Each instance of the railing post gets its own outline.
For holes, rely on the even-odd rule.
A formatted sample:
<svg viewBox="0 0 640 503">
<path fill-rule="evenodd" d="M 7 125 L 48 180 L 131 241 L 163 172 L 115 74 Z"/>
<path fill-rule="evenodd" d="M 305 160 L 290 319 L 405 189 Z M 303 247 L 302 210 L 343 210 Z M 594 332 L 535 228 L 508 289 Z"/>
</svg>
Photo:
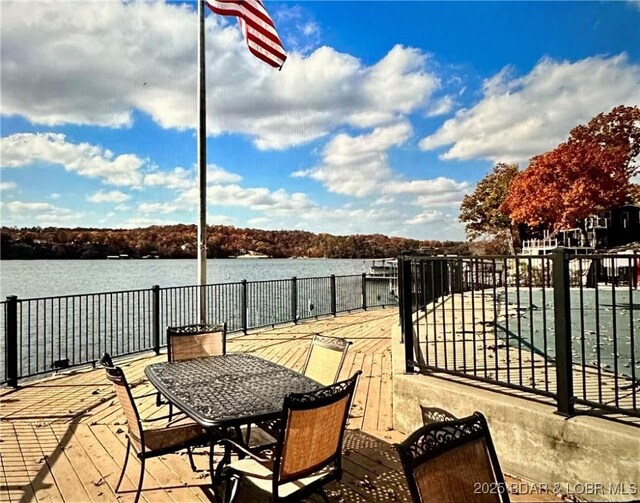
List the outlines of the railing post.
<svg viewBox="0 0 640 503">
<path fill-rule="evenodd" d="M 297 324 L 298 318 L 298 307 L 297 296 L 298 298 L 297 289 L 297 277 L 292 277 L 291 290 L 291 311 L 294 324 Z"/>
<path fill-rule="evenodd" d="M 8 386 L 16 388 L 18 384 L 18 333 L 17 314 L 18 296 L 7 296 L 6 313 L 5 338 L 5 365 L 7 382 Z"/>
<path fill-rule="evenodd" d="M 366 277 L 366 273 L 362 273 L 362 280 L 361 284 L 362 290 L 362 308 L 363 310 L 367 310 L 367 296 Z"/>
<path fill-rule="evenodd" d="M 412 266 L 411 259 L 407 258 L 403 258 L 401 265 L 401 274 L 402 282 L 400 286 L 401 314 L 401 329 L 403 336 L 403 340 L 405 347 L 405 352 L 406 372 L 412 372 L 414 369 L 411 363 L 414 359 L 413 336 L 413 310 L 412 287 Z"/>
<path fill-rule="evenodd" d="M 336 317 L 337 309 L 336 286 L 336 277 L 333 273 L 330 277 L 330 281 L 331 301 L 331 314 Z"/>
<path fill-rule="evenodd" d="M 243 279 L 241 282 L 242 289 L 241 294 L 241 305 L 242 327 L 243 332 L 246 336 L 248 329 L 248 315 L 247 311 L 248 305 L 248 297 L 247 280 Z"/>
<path fill-rule="evenodd" d="M 571 339 L 571 314 L 570 291 L 569 258 L 569 251 L 559 246 L 553 253 L 553 279 L 554 301 L 555 347 L 556 380 L 557 386 L 557 413 L 564 416 L 574 416 L 574 409 Z"/>
<path fill-rule="evenodd" d="M 155 284 L 152 288 L 152 325 L 153 345 L 153 349 L 158 356 L 160 352 L 160 286 Z"/>
</svg>

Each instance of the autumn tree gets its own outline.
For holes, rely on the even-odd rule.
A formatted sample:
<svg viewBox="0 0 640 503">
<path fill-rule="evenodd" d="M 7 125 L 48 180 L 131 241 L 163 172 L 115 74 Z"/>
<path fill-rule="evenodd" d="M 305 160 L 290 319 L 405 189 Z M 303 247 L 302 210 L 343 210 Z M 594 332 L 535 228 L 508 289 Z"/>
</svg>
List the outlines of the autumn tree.
<svg viewBox="0 0 640 503">
<path fill-rule="evenodd" d="M 640 151 L 640 108 L 619 106 L 606 114 L 599 114 L 586 125 L 578 126 L 572 130 L 569 139 L 551 151 L 534 157 L 527 168 L 512 181 L 508 195 L 501 208 L 514 222 L 523 223 L 532 227 L 543 226 L 553 230 L 579 228 L 585 241 L 587 236 L 584 220 L 591 214 L 629 202 L 633 196 L 631 179 L 638 170 L 634 160 Z"/>
<path fill-rule="evenodd" d="M 640 205 L 640 183 L 636 183 L 631 185 L 630 192 L 630 196 L 629 201 L 631 204 Z"/>
<path fill-rule="evenodd" d="M 502 240 L 508 237 L 510 242 L 510 249 L 513 253 L 519 242 L 519 237 L 517 226 L 512 223 L 512 219 L 500 208 L 509 193 L 510 185 L 519 172 L 519 166 L 515 164 L 498 163 L 489 174 L 478 183 L 473 193 L 464 196 L 459 217 L 460 221 L 466 223 L 465 230 L 468 238 L 472 241 L 482 237 L 490 236 L 495 239 Z"/>
</svg>

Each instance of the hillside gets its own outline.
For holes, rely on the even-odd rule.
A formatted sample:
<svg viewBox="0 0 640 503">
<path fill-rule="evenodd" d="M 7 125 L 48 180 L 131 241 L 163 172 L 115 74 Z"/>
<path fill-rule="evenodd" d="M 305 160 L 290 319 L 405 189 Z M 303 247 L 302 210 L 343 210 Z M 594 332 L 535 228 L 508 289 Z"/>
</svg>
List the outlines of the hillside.
<svg viewBox="0 0 640 503">
<path fill-rule="evenodd" d="M 0 228 L 1 247 L 0 259 L 103 259 L 111 255 L 127 254 L 131 259 L 155 256 L 162 258 L 196 258 L 196 225 L 172 225 L 132 229 L 50 228 Z M 380 235 L 361 235 L 339 236 L 301 231 L 242 229 L 231 226 L 210 226 L 207 231 L 208 258 L 226 258 L 253 252 L 276 258 L 300 257 L 355 258 L 376 258 L 396 256 L 402 250 L 422 248 L 435 249 L 454 254 L 469 254 L 467 243 L 448 241 L 423 241 Z"/>
</svg>

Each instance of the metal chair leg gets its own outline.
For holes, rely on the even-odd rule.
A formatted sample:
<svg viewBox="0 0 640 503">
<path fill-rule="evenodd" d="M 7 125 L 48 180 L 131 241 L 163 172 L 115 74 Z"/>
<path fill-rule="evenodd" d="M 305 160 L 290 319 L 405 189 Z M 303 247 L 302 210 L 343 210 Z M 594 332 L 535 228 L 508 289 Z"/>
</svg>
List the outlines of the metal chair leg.
<svg viewBox="0 0 640 503">
<path fill-rule="evenodd" d="M 192 447 L 187 447 L 187 451 L 192 471 L 197 472 L 197 466 L 195 465 L 193 456 L 192 451 Z"/>
<path fill-rule="evenodd" d="M 159 407 L 162 405 L 161 396 L 160 392 L 156 393 L 156 406 Z"/>
<path fill-rule="evenodd" d="M 225 503 L 233 503 L 235 500 L 239 485 L 241 479 L 237 476 L 231 476 L 226 479 L 224 499 Z"/>
<path fill-rule="evenodd" d="M 126 469 L 129 457 L 131 445 L 130 439 L 128 437 L 127 439 L 127 444 L 125 458 L 124 463 L 120 477 L 116 486 L 115 491 L 117 493 L 119 489 L 121 483 L 125 474 Z"/>
<path fill-rule="evenodd" d="M 224 467 L 230 463 L 231 457 L 231 450 L 229 446 L 225 444 L 222 460 L 219 462 L 215 472 L 215 480 L 219 481 L 222 480 L 222 476 Z"/>
<path fill-rule="evenodd" d="M 210 473 L 212 484 L 215 488 L 216 483 L 214 465 L 214 444 L 216 443 L 212 440 L 210 444 L 209 466 Z"/>
<path fill-rule="evenodd" d="M 143 483 L 145 471 L 145 458 L 143 458 L 139 461 L 141 461 L 141 468 L 138 486 L 136 496 L 134 502 L 134 503 L 138 503 L 141 494 Z"/>
<path fill-rule="evenodd" d="M 169 402 L 169 414 L 168 421 L 170 422 L 172 420 L 173 416 L 173 407 L 171 402 Z"/>
</svg>

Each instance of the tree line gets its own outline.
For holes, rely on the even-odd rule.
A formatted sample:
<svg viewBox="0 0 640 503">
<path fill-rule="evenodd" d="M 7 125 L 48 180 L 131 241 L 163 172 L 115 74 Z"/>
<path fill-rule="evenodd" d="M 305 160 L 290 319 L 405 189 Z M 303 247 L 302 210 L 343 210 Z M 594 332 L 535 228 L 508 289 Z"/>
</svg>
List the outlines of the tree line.
<svg viewBox="0 0 640 503">
<path fill-rule="evenodd" d="M 459 219 L 466 224 L 466 233 L 470 240 L 491 237 L 496 241 L 496 248 L 510 248 L 511 252 L 520 247 L 523 232 L 533 233 L 578 228 L 586 241 L 585 219 L 591 215 L 626 204 L 640 204 L 640 185 L 632 181 L 640 171 L 636 163 L 640 152 L 640 108 L 620 105 L 608 113 L 601 113 L 585 124 L 572 129 L 567 140 L 551 151 L 532 157 L 526 169 L 521 170 L 518 164 L 497 163 L 489 174 L 478 183 L 474 192 L 463 197 Z"/>
<path fill-rule="evenodd" d="M 51 227 L 16 228 L 0 227 L 1 259 L 103 259 L 108 256 L 125 254 L 131 258 L 157 257 L 164 258 L 195 258 L 197 254 L 196 238 L 197 230 L 195 225 L 154 226 L 134 229 L 59 228 Z M 207 227 L 208 258 L 227 258 L 254 252 L 276 258 L 300 257 L 319 258 L 372 258 L 395 257 L 403 250 L 427 249 L 449 254 L 468 254 L 473 252 L 468 243 L 451 241 L 418 240 L 396 237 L 389 237 L 382 234 L 338 236 L 323 233 L 319 234 L 302 231 L 246 229 L 229 226 L 216 225 Z"/>
</svg>

